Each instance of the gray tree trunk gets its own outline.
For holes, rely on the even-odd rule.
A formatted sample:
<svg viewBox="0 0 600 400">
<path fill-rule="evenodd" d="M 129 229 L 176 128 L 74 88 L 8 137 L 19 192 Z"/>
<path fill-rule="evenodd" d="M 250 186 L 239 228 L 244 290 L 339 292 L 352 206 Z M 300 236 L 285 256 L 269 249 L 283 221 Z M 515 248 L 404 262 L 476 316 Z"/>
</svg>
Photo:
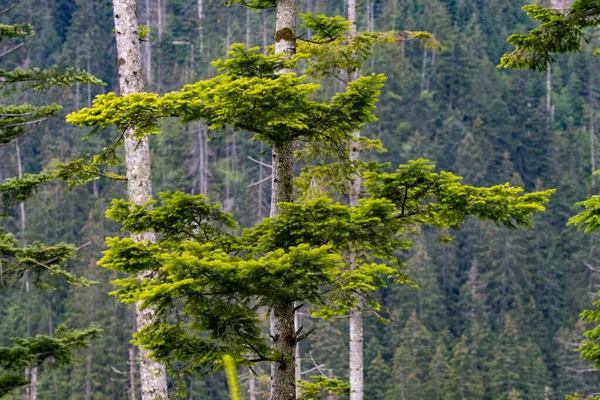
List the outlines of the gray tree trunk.
<svg viewBox="0 0 600 400">
<path fill-rule="evenodd" d="M 130 396 L 131 400 L 136 400 L 135 383 L 135 352 L 134 347 L 130 347 L 129 350 L 129 368 L 130 390 Z"/>
<path fill-rule="evenodd" d="M 350 400 L 363 400 L 364 396 L 363 350 L 363 316 L 361 299 L 358 297 L 358 304 L 356 309 L 351 310 L 349 322 L 349 366 Z M 358 206 L 361 188 L 361 180 L 359 174 L 355 174 L 351 179 L 350 184 L 349 205 L 352 207 Z M 350 24 L 350 29 L 348 33 L 348 39 L 352 39 L 357 33 L 356 0 L 347 0 L 347 13 Z M 357 140 L 350 142 L 349 157 L 352 162 L 356 161 L 360 159 L 360 146 Z M 354 68 L 348 69 L 348 82 L 356 81 L 359 72 Z M 350 253 L 350 267 L 354 269 L 356 261 L 355 253 Z M 352 137 L 356 139 L 360 138 L 360 130 L 352 133 Z"/>
<path fill-rule="evenodd" d="M 146 80 L 148 83 L 152 82 L 152 67 L 151 63 L 152 57 L 152 47 L 151 42 L 148 37 L 144 43 L 145 58 Z M 150 0 L 145 0 L 145 19 L 146 19 L 145 23 L 147 28 L 150 28 L 151 24 L 151 15 Z"/>
<path fill-rule="evenodd" d="M 29 400 L 37 400 L 37 376 L 38 368 L 34 366 L 31 370 L 31 375 L 30 382 L 29 387 L 30 385 L 30 395 Z"/>
<path fill-rule="evenodd" d="M 253 372 L 250 368 L 248 368 L 249 376 L 249 391 L 248 389 L 249 396 L 249 400 L 255 400 L 257 399 L 256 394 L 256 379 Z"/>
<path fill-rule="evenodd" d="M 281 361 L 271 363 L 271 400 L 291 400 L 296 399 L 295 353 L 296 343 L 294 309 L 294 305 L 290 303 L 277 306 L 271 311 L 270 320 L 271 341 L 274 348 L 281 356 Z M 278 202 L 291 202 L 293 198 L 293 141 L 275 144 L 272 149 L 272 191 L 270 217 L 276 217 L 281 211 Z M 297 0 L 277 0 L 276 20 L 275 53 L 284 53 L 288 58 L 293 56 L 296 51 L 296 32 Z M 282 74 L 294 71 L 283 70 Z"/>
<path fill-rule="evenodd" d="M 197 10 L 199 29 L 200 51 L 201 54 L 203 54 L 204 48 L 204 13 L 203 0 L 197 0 Z"/>
<path fill-rule="evenodd" d="M 85 400 L 92 400 L 92 389 L 93 384 L 92 379 L 93 379 L 92 374 L 92 368 L 93 350 L 93 346 L 91 343 L 87 350 L 86 363 L 86 373 L 85 396 Z"/>
<path fill-rule="evenodd" d="M 113 0 L 116 42 L 117 46 L 120 90 L 122 95 L 143 91 L 143 85 L 140 46 L 135 0 Z M 141 139 L 135 138 L 133 130 L 128 130 L 125 134 L 125 143 L 128 195 L 130 201 L 136 204 L 142 204 L 152 199 L 152 186 L 151 182 L 149 145 L 147 136 Z M 148 357 L 148 352 L 141 348 L 139 352 L 142 400 L 167 400 L 167 387 L 165 365 Z M 139 302 L 136 306 L 136 326 L 139 331 L 152 321 L 155 313 L 154 308 L 147 308 L 141 311 Z M 153 232 L 147 232 L 132 236 L 134 241 L 155 241 L 155 236 Z"/>
</svg>

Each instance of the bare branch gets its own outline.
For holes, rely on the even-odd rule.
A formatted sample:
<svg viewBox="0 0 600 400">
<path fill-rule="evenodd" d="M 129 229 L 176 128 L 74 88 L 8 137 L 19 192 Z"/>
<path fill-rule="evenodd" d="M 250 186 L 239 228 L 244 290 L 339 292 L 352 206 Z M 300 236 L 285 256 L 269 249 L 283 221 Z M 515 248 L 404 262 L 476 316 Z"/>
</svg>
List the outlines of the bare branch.
<svg viewBox="0 0 600 400">
<path fill-rule="evenodd" d="M 261 161 L 255 159 L 250 156 L 247 156 L 250 160 L 261 165 L 272 169 L 272 165 L 265 163 Z"/>
</svg>

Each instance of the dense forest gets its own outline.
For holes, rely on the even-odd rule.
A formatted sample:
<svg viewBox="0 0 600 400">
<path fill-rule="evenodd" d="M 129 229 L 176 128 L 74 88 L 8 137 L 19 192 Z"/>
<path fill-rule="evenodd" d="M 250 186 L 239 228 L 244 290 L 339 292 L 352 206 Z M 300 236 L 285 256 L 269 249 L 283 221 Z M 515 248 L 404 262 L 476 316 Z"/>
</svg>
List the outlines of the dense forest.
<svg viewBox="0 0 600 400">
<path fill-rule="evenodd" d="M 380 40 L 359 69 L 365 80 L 385 74 L 372 122 L 359 126 L 362 137 L 381 141 L 386 151 L 364 151 L 361 157 L 372 164 L 384 162 L 387 174 L 411 160 L 426 159 L 435 165 L 433 180 L 445 178 L 445 170 L 462 177 L 464 185 L 486 187 L 508 183 L 529 193 L 555 189 L 544 211 L 531 216 L 534 227 L 513 229 L 490 216 L 467 218 L 463 224 L 418 223 L 411 227 L 412 246 L 398 246 L 394 253 L 405 266 L 401 278 L 386 278 L 372 295 L 382 308 L 364 312 L 364 399 L 439 400 L 563 399 L 573 393 L 598 393 L 599 372 L 575 351 L 590 327 L 579 319 L 581 311 L 591 308 L 600 288 L 599 237 L 566 224 L 581 209 L 573 205 L 597 193 L 600 179 L 591 173 L 596 169 L 596 106 L 600 87 L 595 37 L 591 35 L 577 54 L 560 55 L 545 73 L 496 68 L 502 56 L 515 48 L 506 39 L 537 25 L 522 9 L 525 0 L 367 0 L 356 3 L 356 23 L 358 32 L 394 32 L 395 40 Z M 140 399 L 139 348 L 130 343 L 137 326 L 135 305 L 120 303 L 112 282 L 130 275 L 107 265 L 105 238 L 127 238 L 127 230 L 145 232 L 128 220 L 127 205 L 112 203 L 113 199 L 127 199 L 127 183 L 115 178 L 125 174 L 125 149 L 117 146 L 105 174 L 75 186 L 55 179 L 38 186 L 34 197 L 15 203 L 3 198 L 1 228 L 25 248 L 41 244 L 72 243 L 77 249 L 76 257 L 61 264 L 67 272 L 95 283 L 72 285 L 70 275 L 22 275 L 6 290 L 0 263 L 0 346 L 12 346 L 16 337 L 55 336 L 60 326 L 101 329 L 67 366 L 51 360 L 35 369 L 37 399 Z M 0 16 L 1 24 L 29 23 L 36 30 L 24 45 L 2 57 L 2 73 L 17 68 L 75 67 L 91 74 L 45 90 L 7 90 L 4 85 L 0 105 L 60 103 L 62 111 L 15 140 L 0 141 L 0 182 L 53 169 L 72 159 L 87 159 L 111 146 L 122 125 L 89 134 L 97 126 L 65 122 L 66 115 L 91 105 L 96 96 L 112 92 L 125 94 L 121 85 L 112 0 L 21 0 L 0 2 L 2 10 L 16 5 Z M 149 136 L 153 199 L 161 199 L 150 216 L 159 216 L 163 205 L 179 201 L 176 193 L 204 194 L 238 222 L 211 208 L 213 220 L 238 232 L 250 227 L 248 240 L 263 243 L 270 231 L 259 222 L 270 215 L 272 161 L 269 141 L 243 124 L 219 127 L 192 117 L 183 124 L 176 118 L 157 119 L 158 134 Z M 225 70 L 239 67 L 211 61 L 225 59 L 232 44 L 263 48 L 272 45 L 277 31 L 274 8 L 250 8 L 238 1 L 202 0 L 137 0 L 144 90 L 167 96 L 197 81 L 216 82 Z M 308 336 L 299 343 L 298 378 L 339 385 L 322 398 L 349 398 L 340 382 L 349 382 L 350 318 L 342 313 L 323 320 L 304 307 L 296 314 Z M 186 374 L 184 356 L 169 366 L 182 369 L 180 377 L 170 369 L 166 382 L 170 394 L 192 399 L 231 399 L 227 377 L 221 367 L 209 375 L 205 364 Z M 251 365 L 240 363 L 236 369 L 239 398 L 269 398 L 270 366 L 265 361 Z M 298 13 L 348 17 L 346 1 L 298 0 Z M 323 170 L 309 172 L 303 167 L 320 163 L 300 155 L 293 164 L 297 202 L 308 201 L 307 187 Z M 352 84 L 331 74 L 306 78 L 323 85 L 314 97 L 326 102 Z M 167 228 L 151 225 L 171 252 L 177 247 Z M 29 385 L 7 393 L 6 398 L 35 400 Z M 297 31 L 305 39 L 319 40 L 317 22 Z M 311 62 L 303 59 L 291 68 L 302 75 Z M 330 197 L 347 205 L 348 195 L 331 190 Z M 262 310 L 263 331 L 268 332 L 268 315 Z M 18 42 L 2 42 L 1 54 Z M 377 185 L 366 177 L 365 188 Z M 412 41 L 402 32 L 416 32 Z"/>
</svg>

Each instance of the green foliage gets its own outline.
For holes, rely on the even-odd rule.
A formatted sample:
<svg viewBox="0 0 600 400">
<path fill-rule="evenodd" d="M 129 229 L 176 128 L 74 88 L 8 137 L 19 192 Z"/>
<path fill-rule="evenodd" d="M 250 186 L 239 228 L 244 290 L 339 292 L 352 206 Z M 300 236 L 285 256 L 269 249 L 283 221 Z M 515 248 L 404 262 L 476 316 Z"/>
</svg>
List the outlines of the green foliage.
<svg viewBox="0 0 600 400">
<path fill-rule="evenodd" d="M 276 8 L 276 0 L 226 0 L 225 3 L 226 5 L 230 6 L 234 4 L 241 4 L 247 7 L 255 9 L 265 9 Z"/>
<path fill-rule="evenodd" d="M 400 166 L 394 174 L 367 173 L 365 183 L 367 188 L 375 197 L 389 199 L 400 209 L 400 217 L 415 224 L 423 223 L 445 228 L 461 225 L 467 216 L 471 215 L 483 220 L 489 220 L 509 228 L 515 228 L 519 225 L 531 227 L 530 216 L 546 209 L 543 205 L 555 190 L 549 190 L 525 194 L 521 194 L 523 189 L 505 184 L 485 188 L 481 188 L 460 184 L 461 178 L 449 172 L 432 173 L 434 166 L 425 160 L 419 159 Z M 430 202 L 433 197 L 438 202 Z"/>
<path fill-rule="evenodd" d="M 17 204 L 35 196 L 37 190 L 39 186 L 55 179 L 57 175 L 53 172 L 49 171 L 38 174 L 25 174 L 20 178 L 15 177 L 7 179 L 7 180 L 0 184 L 1 203 L 0 204 L 1 215 L 6 215 L 8 211 Z"/>
<path fill-rule="evenodd" d="M 317 44 L 323 44 L 337 40 L 340 40 L 344 38 L 350 28 L 350 23 L 340 16 L 328 17 L 323 15 L 313 16 L 312 12 L 304 14 L 300 14 L 300 16 L 303 20 L 303 27 L 315 32 L 310 41 L 311 42 Z"/>
<path fill-rule="evenodd" d="M 585 397 L 582 395 L 578 393 L 574 393 L 574 395 L 568 395 L 566 396 L 566 400 L 600 400 L 600 396 L 595 396 L 591 395 L 587 397 Z"/>
<path fill-rule="evenodd" d="M 544 8 L 538 4 L 527 5 L 522 8 L 535 20 L 541 22 L 540 26 L 533 29 L 526 34 L 514 34 L 510 36 L 508 41 L 517 48 L 511 53 L 504 54 L 498 68 L 530 69 L 538 71 L 546 71 L 548 64 L 556 62 L 552 54 L 559 53 L 572 53 L 581 51 L 581 40 L 590 41 L 586 36 L 586 28 L 598 26 L 598 15 L 600 15 L 600 8 L 595 0 L 575 0 L 568 10 L 564 11 Z"/>
<path fill-rule="evenodd" d="M 576 203 L 575 206 L 587 208 L 586 210 L 577 214 L 569 219 L 568 225 L 575 226 L 583 230 L 587 233 L 595 232 L 600 226 L 600 196 L 592 196 L 592 197 L 584 201 Z"/>
<path fill-rule="evenodd" d="M 313 376 L 310 381 L 300 381 L 301 389 L 301 395 L 300 399 L 305 400 L 311 400 L 326 399 L 333 395 L 342 395 L 349 392 L 350 386 L 348 383 L 339 379 L 332 379 L 321 376 Z"/>
<path fill-rule="evenodd" d="M 181 91 L 168 93 L 162 96 L 152 93 L 138 93 L 120 97 L 112 93 L 94 98 L 93 106 L 68 115 L 66 120 L 74 125 L 91 126 L 95 130 L 115 126 L 121 130 L 134 126 L 138 135 L 158 133 L 157 121 L 162 118 L 177 117 L 186 123 L 205 119 L 209 129 L 221 129 L 228 126 L 253 132 L 256 138 L 273 146 L 299 139 L 310 142 L 322 154 L 334 153 L 344 156 L 345 144 L 351 133 L 367 123 L 376 120 L 372 113 L 385 78 L 381 75 L 365 76 L 349 84 L 345 92 L 337 94 L 327 103 L 320 103 L 313 100 L 313 94 L 320 85 L 305 82 L 305 77 L 297 77 L 293 74 L 274 74 L 283 65 L 293 67 L 295 60 L 288 62 L 279 57 L 259 54 L 257 48 L 246 50 L 240 45 L 232 45 L 229 60 L 215 62 L 221 73 L 213 78 L 184 86 Z"/>
<path fill-rule="evenodd" d="M 103 177 L 113 180 L 126 180 L 126 177 L 109 171 L 101 171 L 99 164 L 101 164 L 95 160 L 91 162 L 85 158 L 79 158 L 56 166 L 55 176 L 66 183 L 71 188 L 75 186 L 84 184 Z"/>
<path fill-rule="evenodd" d="M 100 168 L 97 164 L 89 162 L 87 159 L 81 158 L 57 165 L 55 169 L 50 169 L 37 174 L 23 174 L 21 178 L 15 177 L 9 178 L 0 184 L 0 215 L 6 215 L 13 207 L 22 202 L 35 196 L 40 186 L 46 183 L 59 179 L 65 182 L 71 188 L 75 186 L 84 184 L 102 177 L 108 178 L 112 180 L 126 180 L 126 177 L 107 171 L 101 172 Z"/>
<path fill-rule="evenodd" d="M 349 41 L 344 32 L 348 29 L 345 19 L 335 19 L 331 21 L 323 21 L 326 17 L 319 16 L 317 21 L 326 26 L 325 22 L 332 23 L 333 27 L 315 36 L 310 40 L 301 39 L 298 45 L 298 53 L 307 54 L 311 56 L 311 62 L 304 71 L 309 75 L 318 78 L 326 76 L 332 76 L 336 77 L 340 70 L 357 69 L 361 68 L 373 51 L 374 47 L 378 44 L 396 42 L 396 32 L 369 32 L 363 31 L 359 32 Z M 304 26 L 311 29 L 319 27 L 311 13 L 303 15 L 305 19 Z M 329 33 L 330 29 L 334 33 Z"/>
<path fill-rule="evenodd" d="M 56 104 L 52 104 L 47 106 L 36 107 L 28 104 L 18 105 L 0 106 L 0 144 L 4 145 L 10 143 L 16 139 L 28 133 L 42 123 L 55 116 L 59 113 L 62 107 Z"/>
<path fill-rule="evenodd" d="M 382 32 L 359 31 L 349 39 L 347 34 L 350 28 L 349 22 L 338 16 L 333 17 L 315 16 L 311 13 L 299 14 L 303 20 L 303 27 L 315 32 L 311 39 L 300 38 L 298 53 L 310 55 L 311 61 L 305 72 L 309 75 L 319 78 L 326 76 L 332 76 L 344 80 L 338 76 L 339 71 L 343 71 L 360 69 L 372 54 L 375 46 L 379 44 L 390 43 L 401 41 L 419 40 L 424 48 L 442 50 L 441 44 L 432 33 L 421 31 L 404 31 L 400 34 L 394 31 Z"/>
<path fill-rule="evenodd" d="M 45 69 L 33 68 L 26 71 L 19 68 L 10 71 L 0 70 L 0 88 L 6 88 L 9 84 L 25 83 L 25 87 L 22 87 L 21 90 L 29 89 L 40 92 L 45 92 L 54 87 L 66 87 L 71 86 L 76 83 L 89 84 L 100 86 L 105 86 L 106 84 L 88 72 L 83 70 L 72 68 L 61 69 L 57 66 L 53 66 Z"/>
<path fill-rule="evenodd" d="M 139 25 L 138 29 L 138 33 L 140 41 L 142 42 L 151 40 L 153 37 L 150 35 L 151 31 L 150 27 L 146 25 Z"/>
<path fill-rule="evenodd" d="M 0 24 L 0 41 L 6 38 L 10 38 L 21 37 L 26 38 L 34 35 L 34 30 L 31 24 L 27 23 L 21 23 L 17 24 L 11 25 Z"/>
<path fill-rule="evenodd" d="M 365 186 L 374 193 L 372 198 L 362 199 L 357 207 L 351 208 L 322 197 L 300 204 L 280 203 L 282 212 L 277 218 L 265 220 L 236 238 L 221 227 L 233 228 L 237 226 L 230 215 L 222 212 L 217 204 L 211 204 L 205 196 L 166 192 L 161 194 L 162 204 L 151 209 L 152 202 L 139 206 L 116 199 L 106 216 L 123 223 L 123 228 L 135 233 L 153 230 L 159 235 L 158 243 L 137 243 L 127 238 L 107 238 L 108 249 L 100 263 L 104 268 L 148 276 L 142 281 L 135 276 L 113 282 L 119 287 L 115 292 L 123 302 L 142 301 L 142 307 L 154 306 L 159 313 L 167 316 L 176 313 L 178 322 L 171 323 L 158 319 L 136 335 L 137 343 L 151 350 L 154 357 L 169 362 L 183 362 L 191 370 L 209 369 L 225 354 L 232 354 L 237 361 L 273 360 L 276 356 L 264 341 L 256 311 L 260 307 L 272 308 L 299 300 L 312 306 L 314 316 L 329 318 L 346 313 L 356 305 L 356 294 L 360 294 L 374 311 L 379 311 L 379 303 L 369 294 L 386 284 L 386 279 L 412 284 L 402 269 L 403 263 L 394 253 L 411 245 L 408 235 L 418 226 L 424 224 L 446 227 L 459 225 L 467 215 L 493 220 L 510 227 L 529 224 L 530 215 L 540 212 L 552 191 L 520 195 L 520 189 L 504 185 L 499 188 L 477 188 L 461 185 L 458 177 L 444 172 L 437 174 L 425 160 L 419 160 L 400 167 L 396 173 L 371 173 Z M 356 255 L 355 269 L 348 270 L 343 262 L 350 248 Z"/>
<path fill-rule="evenodd" d="M 70 284 L 87 286 L 93 282 L 87 280 L 76 276 L 60 267 L 62 263 L 75 257 L 78 250 L 73 246 L 63 243 L 55 245 L 48 245 L 38 242 L 34 242 L 26 247 L 20 247 L 13 235 L 0 230 L 0 265 L 2 268 L 2 279 L 0 282 L 0 288 L 5 288 L 12 284 L 19 279 L 27 272 L 35 276 L 43 276 L 43 274 L 49 274 L 64 277 Z"/>
<path fill-rule="evenodd" d="M 72 330 L 63 325 L 57 328 L 54 336 L 39 335 L 29 338 L 18 338 L 14 340 L 16 346 L 10 347 L 0 347 L 0 397 L 19 387 L 29 383 L 24 377 L 24 369 L 41 366 L 47 360 L 52 360 L 53 366 L 62 366 L 70 364 L 73 360 L 73 351 L 87 347 L 90 341 L 100 335 L 101 330 L 94 328 L 83 330 Z"/>
</svg>

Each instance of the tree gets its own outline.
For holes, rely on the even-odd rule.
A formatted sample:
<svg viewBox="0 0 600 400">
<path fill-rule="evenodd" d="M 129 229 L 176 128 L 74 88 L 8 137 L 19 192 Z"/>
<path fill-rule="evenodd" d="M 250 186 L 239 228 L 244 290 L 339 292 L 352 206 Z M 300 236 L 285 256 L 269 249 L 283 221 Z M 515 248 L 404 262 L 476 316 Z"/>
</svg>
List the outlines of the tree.
<svg viewBox="0 0 600 400">
<path fill-rule="evenodd" d="M 116 43 L 117 45 L 120 90 L 123 96 L 143 91 L 143 74 L 141 60 L 140 40 L 135 0 L 113 0 Z M 127 187 L 129 200 L 135 204 L 141 205 L 152 199 L 152 188 L 149 145 L 147 136 L 138 137 L 133 129 L 124 131 L 124 141 L 127 175 Z M 142 348 L 139 354 L 142 400 L 167 399 L 167 387 L 165 365 L 152 359 Z M 140 331 L 154 319 L 154 311 L 151 307 L 142 309 L 137 304 L 136 327 Z M 156 240 L 152 231 L 138 233 L 132 237 L 134 241 L 152 241 Z"/>
<path fill-rule="evenodd" d="M 276 149 L 275 157 L 296 140 L 309 140 L 320 151 L 343 149 L 346 137 L 359 126 L 373 119 L 371 111 L 384 77 L 375 75 L 363 78 L 348 87 L 347 92 L 337 95 L 328 103 L 319 103 L 309 100 L 308 96 L 318 89 L 318 85 L 305 83 L 303 77 L 295 77 L 291 74 L 279 74 L 282 69 L 291 69 L 295 65 L 294 60 L 288 61 L 276 55 L 264 56 L 257 53 L 257 48 L 246 50 L 240 45 L 233 45 L 231 53 L 234 58 L 214 64 L 222 69 L 222 73 L 215 78 L 185 86 L 181 92 L 168 94 L 161 98 L 152 94 L 131 95 L 119 98 L 112 94 L 97 97 L 93 109 L 69 116 L 70 121 L 79 124 L 106 126 L 115 123 L 121 128 L 134 122 L 123 107 L 122 101 L 132 101 L 144 108 L 152 103 L 163 111 L 158 113 L 154 112 L 145 114 L 142 118 L 151 118 L 138 125 L 138 133 L 142 134 L 155 128 L 156 117 L 179 116 L 187 121 L 204 118 L 212 130 L 229 124 L 255 133 L 256 137 Z M 106 106 L 123 111 L 127 114 L 110 121 L 93 117 L 97 110 Z M 274 194 L 273 204 L 281 201 L 280 195 L 292 187 L 285 186 Z M 284 354 L 294 350 L 287 341 L 280 350 Z M 294 334 L 292 323 L 284 336 L 292 338 Z M 199 109 L 195 104 L 199 96 L 204 97 L 204 102 Z M 284 371 L 287 375 L 291 369 L 286 358 Z M 283 313 L 282 309 L 274 310 L 274 314 Z M 283 178 L 273 178 L 284 183 Z M 287 313 L 287 317 L 292 318 L 293 314 Z"/>
<path fill-rule="evenodd" d="M 596 2 L 591 0 L 575 0 L 568 9 L 560 10 L 545 8 L 537 4 L 525 6 L 524 10 L 534 19 L 541 22 L 541 25 L 525 34 L 514 34 L 507 40 L 517 48 L 511 53 L 507 53 L 502 57 L 499 67 L 521 69 L 531 69 L 537 71 L 546 71 L 551 63 L 555 62 L 554 54 L 579 52 L 582 48 L 581 42 L 586 40 L 586 29 L 597 26 L 598 22 L 597 18 L 600 13 L 600 8 Z M 600 196 L 593 196 L 589 199 L 575 205 L 587 208 L 570 219 L 568 225 L 576 226 L 588 233 L 595 231 L 600 226 L 597 218 L 600 201 Z M 585 332 L 586 340 L 579 348 L 582 358 L 595 362 L 596 369 L 600 367 L 598 360 L 600 352 L 596 348 L 596 342 L 600 336 L 598 328 L 594 328 Z M 600 318 L 600 314 L 598 308 L 582 312 L 581 317 L 586 323 L 597 322 Z M 570 396 L 566 398 L 581 398 L 576 393 L 575 397 Z M 598 307 L 600 303 L 595 301 L 594 305 Z M 599 50 L 595 50 L 594 54 L 599 54 Z"/>
<path fill-rule="evenodd" d="M 157 133 L 157 120 L 166 117 L 179 117 L 185 122 L 204 119 L 212 130 L 229 125 L 253 132 L 257 138 L 272 146 L 280 146 L 287 141 L 299 139 L 305 140 L 317 155 L 327 150 L 335 150 L 340 157 L 344 154 L 351 133 L 373 118 L 370 112 L 376 98 L 383 77 L 375 75 L 362 77 L 348 85 L 346 92 L 335 95 L 329 103 L 319 103 L 307 99 L 319 86 L 304 83 L 304 79 L 290 74 L 279 74 L 281 70 L 294 68 L 294 61 L 273 55 L 257 55 L 257 49 L 246 50 L 241 45 L 234 45 L 231 50 L 232 58 L 213 64 L 221 69 L 221 73 L 213 78 L 185 86 L 182 90 L 161 96 L 149 93 L 132 94 L 121 98 L 111 94 L 96 97 L 93 107 L 70 115 L 69 121 L 76 124 L 102 128 L 115 125 L 122 131 L 135 125 L 139 137 L 149 133 Z M 376 174 L 371 177 L 371 191 L 375 199 L 389 199 L 398 211 L 400 220 L 407 226 L 425 222 L 435 226 L 448 227 L 461 223 L 468 214 L 493 220 L 510 227 L 527 223 L 531 214 L 542 210 L 541 205 L 551 192 L 543 192 L 519 196 L 519 190 L 505 185 L 481 189 L 459 185 L 457 176 L 447 173 L 435 174 L 424 160 L 419 160 L 400 168 L 396 174 Z M 286 374 L 290 374 L 294 346 L 302 335 L 294 331 L 290 322 L 280 335 L 271 335 L 276 339 L 285 342 L 286 350 L 274 348 L 282 357 L 271 359 L 268 355 L 262 358 L 273 362 L 275 370 L 286 364 Z M 288 322 L 293 319 L 293 305 L 287 301 L 304 292 L 303 288 L 289 288 L 294 291 L 276 302 L 269 302 L 270 308 L 291 311 L 284 315 Z M 273 389 L 280 398 L 291 398 L 291 385 L 273 383 Z M 257 246 L 252 252 L 269 254 L 274 249 Z M 291 254 L 302 253 L 309 249 L 293 250 L 286 245 L 283 249 Z M 332 19 L 339 33 L 344 34 L 343 23 Z M 440 201 L 439 205 L 420 203 L 432 197 Z M 309 239 L 300 242 L 310 247 L 318 245 Z M 349 240 L 336 244 L 347 251 Z M 387 232 L 393 237 L 393 223 Z M 336 311 L 342 312 L 350 301 Z M 400 248 L 406 245 L 401 242 L 395 245 Z M 414 193 L 416 199 L 407 197 Z M 351 275 L 359 274 L 360 268 Z"/>
<path fill-rule="evenodd" d="M 242 363 L 261 361 L 280 362 L 285 355 L 265 343 L 256 314 L 257 307 L 272 308 L 279 304 L 292 304 L 297 301 L 312 305 L 314 316 L 329 317 L 347 313 L 356 303 L 356 293 L 362 293 L 369 306 L 377 310 L 379 305 L 368 294 L 385 283 L 383 277 L 390 276 L 400 283 L 408 281 L 392 251 L 409 245 L 405 235 L 415 223 L 426 220 L 437 226 L 460 224 L 468 214 L 497 219 L 508 226 L 528 223 L 528 216 L 540 210 L 550 192 L 513 196 L 518 190 L 504 186 L 481 189 L 460 185 L 456 177 L 447 173 L 437 174 L 430 171 L 431 166 L 422 161 L 399 167 L 398 173 L 371 175 L 364 183 L 371 188 L 372 198 L 362 200 L 357 207 L 344 206 L 323 198 L 301 204 L 281 203 L 282 215 L 264 221 L 237 238 L 217 226 L 236 228 L 235 220 L 201 195 L 193 196 L 177 193 L 162 193 L 162 205 L 150 209 L 151 202 L 141 207 L 121 200 L 114 202 L 108 216 L 120 222 L 133 233 L 151 229 L 162 235 L 157 244 L 114 238 L 107 239 L 109 248 L 101 262 L 104 267 L 124 272 L 158 271 L 153 279 L 142 284 L 134 277 L 115 282 L 119 288 L 116 292 L 124 302 L 143 301 L 144 305 L 155 306 L 159 313 L 177 318 L 160 318 L 136 334 L 137 343 L 152 351 L 152 356 L 165 361 L 178 372 L 212 369 L 226 352 Z M 355 270 L 347 270 L 342 261 L 350 246 L 360 255 Z M 309 335 L 301 329 L 285 339 L 295 343 Z M 387 260 L 391 267 L 376 260 Z"/>
<path fill-rule="evenodd" d="M 549 65 L 555 62 L 554 54 L 579 52 L 582 48 L 581 42 L 586 39 L 586 29 L 598 25 L 598 15 L 600 15 L 600 8 L 594 0 L 575 0 L 568 9 L 561 10 L 544 7 L 538 4 L 527 5 L 522 8 L 534 19 L 541 22 L 541 25 L 525 34 L 513 34 L 507 40 L 517 48 L 511 53 L 505 54 L 501 59 L 499 68 L 531 69 L 537 71 L 546 71 Z"/>
<path fill-rule="evenodd" d="M 97 337 L 100 331 L 94 328 L 85 330 L 70 330 L 63 325 L 54 332 L 54 336 L 40 335 L 22 338 L 14 338 L 15 345 L 11 347 L 0 347 L 0 397 L 19 387 L 31 384 L 28 389 L 30 399 L 35 400 L 37 395 L 37 370 L 50 359 L 55 366 L 63 366 L 73 362 L 73 350 L 87 347 L 90 339 Z M 63 268 L 63 264 L 76 256 L 78 250 L 75 246 L 64 243 L 49 245 L 36 241 L 26 246 L 20 244 L 14 235 L 0 228 L 0 291 L 14 289 L 20 279 L 24 279 L 28 291 L 31 278 L 35 278 L 40 286 L 56 284 L 56 277 L 63 277 L 71 284 L 88 286 L 91 282 L 77 276 Z M 30 104 L 8 105 L 0 104 L 0 146 L 15 143 L 19 167 L 19 176 L 8 179 L 0 184 L 0 204 L 3 217 L 7 216 L 16 204 L 20 204 L 21 228 L 24 229 L 25 221 L 23 201 L 35 195 L 36 186 L 56 178 L 56 174 L 47 172 L 36 174 L 22 174 L 20 148 L 17 141 L 60 112 L 62 107 L 55 103 L 38 107 Z M 46 92 L 55 87 L 63 88 L 76 83 L 103 84 L 88 72 L 72 68 L 63 69 L 54 66 L 47 69 L 36 68 L 25 70 L 18 68 L 11 70 L 0 70 L 0 87 L 4 92 L 4 98 L 9 99 L 11 94 L 17 91 L 30 91 Z M 27 39 L 35 33 L 30 24 L 24 22 L 10 25 L 0 25 L 0 40 L 19 41 L 0 56 L 4 57 L 25 45 Z M 4 10 L 0 11 L 0 15 L 8 13 L 16 3 Z"/>
</svg>

